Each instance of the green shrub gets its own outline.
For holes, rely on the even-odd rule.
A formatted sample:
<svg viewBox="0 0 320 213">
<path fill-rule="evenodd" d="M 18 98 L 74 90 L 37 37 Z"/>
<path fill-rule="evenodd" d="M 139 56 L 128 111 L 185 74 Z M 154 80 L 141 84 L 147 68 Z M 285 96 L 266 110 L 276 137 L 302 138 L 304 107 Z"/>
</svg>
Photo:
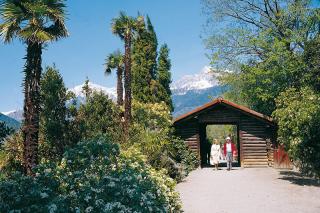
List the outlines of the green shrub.
<svg viewBox="0 0 320 213">
<path fill-rule="evenodd" d="M 38 166 L 35 177 L 26 177 L 22 175 L 15 175 L 9 179 L 0 183 L 0 212 L 18 211 L 25 212 L 180 212 L 180 203 L 178 195 L 174 190 L 175 182 L 169 178 L 161 171 L 157 171 L 145 163 L 145 157 L 136 150 L 132 148 L 122 152 L 118 144 L 111 143 L 109 137 L 99 137 L 78 143 L 75 147 L 65 152 L 62 161 L 57 165 L 48 164 Z"/>
<path fill-rule="evenodd" d="M 167 170 L 168 175 L 178 181 L 180 181 L 192 170 L 197 167 L 198 162 L 195 155 L 188 148 L 182 140 L 180 140 L 173 135 L 172 127 L 172 118 L 168 106 L 164 103 L 148 103 L 146 104 L 133 101 L 133 124 L 131 130 L 129 145 L 135 147 L 147 156 L 147 160 L 154 168 L 159 169 L 163 168 Z"/>
<path fill-rule="evenodd" d="M 169 154 L 174 160 L 182 165 L 184 173 L 182 177 L 183 178 L 187 176 L 192 170 L 196 169 L 199 165 L 199 160 L 196 154 L 190 150 L 188 146 L 186 145 L 184 141 L 179 138 L 174 137 L 171 139 L 171 143 L 168 146 Z"/>
<path fill-rule="evenodd" d="M 116 141 L 121 133 L 121 126 L 119 113 L 121 113 L 119 109 L 112 101 L 108 96 L 101 92 L 96 92 L 94 91 L 87 94 L 86 101 L 85 103 L 80 105 L 77 115 L 76 119 L 77 119 L 81 129 L 82 138 L 90 138 L 100 134 L 104 134 L 106 133 L 112 137 Z"/>
<path fill-rule="evenodd" d="M 0 172 L 2 176 L 3 177 L 8 176 L 15 172 L 16 171 L 23 171 L 22 163 L 23 153 L 23 142 L 22 133 L 23 132 L 19 131 L 15 133 L 6 138 L 3 145 L 3 149 L 0 152 Z"/>
<path fill-rule="evenodd" d="M 299 167 L 304 174 L 320 176 L 320 130 L 320 96 L 311 89 L 309 88 L 303 88 L 299 90 L 291 88 L 280 94 L 276 101 L 277 108 L 273 114 L 278 123 L 279 128 L 278 133 L 278 139 L 281 144 L 284 144 L 286 149 L 296 165 Z"/>
</svg>

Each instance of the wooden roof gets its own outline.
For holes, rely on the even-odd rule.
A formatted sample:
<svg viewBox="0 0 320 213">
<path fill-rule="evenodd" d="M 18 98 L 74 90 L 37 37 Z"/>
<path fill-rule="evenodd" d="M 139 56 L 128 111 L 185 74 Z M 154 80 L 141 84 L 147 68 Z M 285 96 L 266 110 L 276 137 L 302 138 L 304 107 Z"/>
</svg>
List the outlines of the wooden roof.
<svg viewBox="0 0 320 213">
<path fill-rule="evenodd" d="M 176 123 L 188 118 L 193 117 L 208 109 L 221 104 L 229 106 L 238 110 L 242 112 L 262 120 L 272 124 L 275 124 L 271 117 L 268 116 L 250 109 L 244 106 L 239 105 L 232 102 L 219 97 L 220 98 L 215 99 L 212 101 L 207 103 L 202 106 L 198 107 L 193 110 L 182 115 L 174 119 L 174 123 Z"/>
</svg>

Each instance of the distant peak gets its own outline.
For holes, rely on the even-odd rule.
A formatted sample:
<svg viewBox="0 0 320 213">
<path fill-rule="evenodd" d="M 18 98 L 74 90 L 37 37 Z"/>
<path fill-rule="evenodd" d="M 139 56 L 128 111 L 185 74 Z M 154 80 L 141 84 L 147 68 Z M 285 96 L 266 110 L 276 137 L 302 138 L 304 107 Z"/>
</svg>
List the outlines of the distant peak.
<svg viewBox="0 0 320 213">
<path fill-rule="evenodd" d="M 116 89 L 113 87 L 109 88 L 89 81 L 88 84 L 89 88 L 94 91 L 98 92 L 102 92 L 107 95 L 113 100 L 116 100 L 117 95 L 116 93 Z M 85 96 L 83 92 L 83 86 L 86 84 L 84 83 L 80 85 L 78 85 L 68 90 L 72 92 L 77 96 L 83 97 Z"/>
<path fill-rule="evenodd" d="M 7 116 L 8 115 L 12 113 L 16 112 L 16 110 L 12 110 L 10 111 L 4 112 L 0 112 L 2 114 Z"/>
<path fill-rule="evenodd" d="M 218 85 L 218 81 L 217 78 L 218 74 L 213 72 L 212 68 L 208 67 L 210 66 L 205 66 L 197 73 L 189 75 L 184 76 L 178 80 L 172 83 L 171 88 L 172 91 L 177 94 L 185 94 L 187 91 L 192 90 L 200 90 L 210 88 Z"/>
</svg>

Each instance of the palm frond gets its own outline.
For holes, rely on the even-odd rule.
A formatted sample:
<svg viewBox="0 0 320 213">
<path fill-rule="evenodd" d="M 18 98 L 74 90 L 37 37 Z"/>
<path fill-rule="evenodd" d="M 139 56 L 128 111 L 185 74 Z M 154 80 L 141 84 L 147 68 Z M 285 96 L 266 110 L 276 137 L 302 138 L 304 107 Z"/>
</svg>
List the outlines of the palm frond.
<svg viewBox="0 0 320 213">
<path fill-rule="evenodd" d="M 106 59 L 105 60 L 105 73 L 106 75 L 110 74 L 112 70 L 118 68 L 118 67 L 122 67 L 124 63 L 123 60 L 123 54 L 118 50 L 116 50 L 116 51 L 108 55 Z"/>
<path fill-rule="evenodd" d="M 28 25 L 30 26 L 24 28 L 17 33 L 18 36 L 24 40 L 27 41 L 38 43 L 43 43 L 54 39 L 53 36 L 37 26 L 32 25 Z"/>
<path fill-rule="evenodd" d="M 144 17 L 143 16 L 139 16 L 136 18 L 129 16 L 128 16 L 123 12 L 121 11 L 119 15 L 119 17 L 112 19 L 111 28 L 112 26 L 112 32 L 117 35 L 123 40 L 127 35 L 133 35 L 140 30 L 140 29 L 145 27 L 144 21 Z"/>
<path fill-rule="evenodd" d="M 0 24 L 0 35 L 3 39 L 4 43 L 10 43 L 16 35 L 20 30 L 20 29 L 19 25 L 14 22 L 10 22 L 12 23 L 6 23 Z"/>
<path fill-rule="evenodd" d="M 59 39 L 68 36 L 68 31 L 65 25 L 65 5 L 64 0 L 3 0 L 0 4 L 0 17 L 5 21 L 1 25 L 0 34 L 5 42 L 10 42 L 14 37 L 19 36 L 22 40 L 42 43 Z"/>
<path fill-rule="evenodd" d="M 49 27 L 45 28 L 43 30 L 52 35 L 54 40 L 57 40 L 61 38 L 69 36 L 68 30 L 67 29 L 63 21 L 57 20 L 56 20 L 54 24 Z"/>
</svg>

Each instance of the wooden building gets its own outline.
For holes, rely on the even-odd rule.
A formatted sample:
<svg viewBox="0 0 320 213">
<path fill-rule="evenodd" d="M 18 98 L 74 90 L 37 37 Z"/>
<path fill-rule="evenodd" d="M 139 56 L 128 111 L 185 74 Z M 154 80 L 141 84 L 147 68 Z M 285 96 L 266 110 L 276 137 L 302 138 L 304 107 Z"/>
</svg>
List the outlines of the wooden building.
<svg viewBox="0 0 320 213">
<path fill-rule="evenodd" d="M 221 98 L 219 98 L 178 117 L 174 120 L 174 124 L 177 135 L 181 137 L 189 147 L 192 150 L 197 153 L 201 160 L 202 165 L 206 160 L 206 149 L 204 144 L 206 139 L 206 126 L 213 124 L 231 124 L 237 126 L 237 137 L 238 161 L 241 167 L 263 167 L 274 166 L 274 149 L 276 142 L 276 125 L 271 118 L 248 108 L 231 102 Z"/>
</svg>

